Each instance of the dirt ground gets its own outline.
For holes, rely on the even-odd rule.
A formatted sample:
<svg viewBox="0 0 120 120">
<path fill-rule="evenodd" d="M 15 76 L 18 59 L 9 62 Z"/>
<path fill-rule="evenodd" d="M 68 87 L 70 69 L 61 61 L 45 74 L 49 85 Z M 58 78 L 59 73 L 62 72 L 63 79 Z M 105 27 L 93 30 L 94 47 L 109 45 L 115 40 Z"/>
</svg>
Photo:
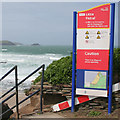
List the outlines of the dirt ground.
<svg viewBox="0 0 120 120">
<path fill-rule="evenodd" d="M 106 98 L 97 98 L 93 100 L 92 101 L 86 102 L 82 104 L 78 105 L 75 106 L 75 112 L 73 113 L 71 112 L 71 108 L 58 112 L 55 113 L 54 116 L 55 114 L 60 116 L 64 118 L 120 118 L 120 100 L 118 101 L 117 101 L 113 99 L 112 102 L 112 113 L 108 115 L 108 99 Z M 36 95 L 32 98 L 34 98 L 32 103 L 34 103 L 34 106 L 33 104 L 29 104 L 22 108 L 21 108 L 20 112 L 22 116 L 22 114 L 28 114 L 26 113 L 30 114 L 34 112 L 32 111 L 36 112 L 34 111 L 37 104 L 35 103 L 40 103 L 40 101 L 36 98 L 39 98 L 39 95 Z M 43 112 L 43 114 L 49 113 L 52 114 L 52 110 L 50 113 L 50 111 L 48 112 Z M 114 99 L 115 95 L 119 96 L 116 94 L 113 94 L 113 97 Z M 53 99 L 52 99 L 53 101 L 55 100 Z M 39 115 L 36 116 L 39 117 Z M 39 107 L 38 110 L 39 112 Z M 51 103 L 50 101 L 49 103 Z M 39 104 L 38 106 L 40 106 Z M 32 119 L 32 116 L 31 117 Z"/>
<path fill-rule="evenodd" d="M 43 113 L 42 115 L 34 114 L 32 115 L 31 113 L 31 116 L 25 118 L 54 118 L 52 117 L 56 118 L 54 117 L 59 118 L 59 117 L 62 118 L 75 118 L 73 119 L 78 118 L 82 118 L 86 120 L 88 119 L 86 118 L 96 118 L 96 120 L 99 118 L 105 118 L 103 119 L 110 118 L 115 118 L 119 120 L 118 118 L 120 118 L 120 108 L 114 109 L 110 115 L 108 115 L 108 111 L 107 107 L 106 109 L 90 108 L 85 108 L 87 107 L 83 108 L 85 107 L 82 108 L 78 106 L 77 106 L 75 111 L 76 112 L 72 113 L 70 108 L 62 111 L 53 113 L 54 112 L 43 112 Z M 23 110 L 22 108 L 22 113 L 25 113 L 26 110 L 28 111 L 26 108 L 25 110 L 25 106 Z M 95 112 L 98 113 L 100 114 L 95 114 Z M 30 108 L 32 107 L 28 108 L 28 109 L 32 109 Z M 48 116 L 45 115 L 47 114 Z"/>
<path fill-rule="evenodd" d="M 58 114 L 66 118 L 119 118 L 120 120 L 120 108 L 118 108 L 112 111 L 112 113 L 108 115 L 108 109 L 107 108 L 103 110 L 102 109 L 98 109 L 92 108 L 93 109 L 87 108 L 89 109 L 84 108 L 86 109 L 82 108 L 77 108 L 77 110 L 73 113 L 72 114 L 71 109 L 65 110 L 58 112 Z"/>
</svg>

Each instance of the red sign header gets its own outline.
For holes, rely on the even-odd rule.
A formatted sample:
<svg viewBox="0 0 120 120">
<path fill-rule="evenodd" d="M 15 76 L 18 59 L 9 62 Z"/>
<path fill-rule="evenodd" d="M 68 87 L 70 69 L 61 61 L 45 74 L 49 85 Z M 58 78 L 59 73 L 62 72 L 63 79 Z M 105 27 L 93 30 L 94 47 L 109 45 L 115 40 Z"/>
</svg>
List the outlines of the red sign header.
<svg viewBox="0 0 120 120">
<path fill-rule="evenodd" d="M 110 25 L 109 21 L 110 17 L 110 4 L 104 4 L 106 5 L 101 5 L 90 9 L 88 10 L 78 12 L 78 24 L 77 28 L 79 29 L 80 28 L 109 28 L 109 23 Z"/>
</svg>

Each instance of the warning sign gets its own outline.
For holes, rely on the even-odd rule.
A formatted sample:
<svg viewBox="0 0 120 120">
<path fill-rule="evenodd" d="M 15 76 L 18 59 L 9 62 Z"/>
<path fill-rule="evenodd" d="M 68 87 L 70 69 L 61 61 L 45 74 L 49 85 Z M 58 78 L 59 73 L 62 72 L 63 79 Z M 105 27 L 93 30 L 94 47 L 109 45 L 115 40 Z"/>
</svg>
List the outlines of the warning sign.
<svg viewBox="0 0 120 120">
<path fill-rule="evenodd" d="M 78 18 L 77 29 L 77 73 L 76 90 L 76 94 L 83 95 L 92 95 L 92 92 L 98 94 L 93 94 L 93 96 L 102 96 L 107 97 L 107 84 L 109 60 L 109 56 L 110 38 L 110 4 L 105 4 L 89 9 L 90 10 L 78 11 L 77 18 Z"/>
</svg>

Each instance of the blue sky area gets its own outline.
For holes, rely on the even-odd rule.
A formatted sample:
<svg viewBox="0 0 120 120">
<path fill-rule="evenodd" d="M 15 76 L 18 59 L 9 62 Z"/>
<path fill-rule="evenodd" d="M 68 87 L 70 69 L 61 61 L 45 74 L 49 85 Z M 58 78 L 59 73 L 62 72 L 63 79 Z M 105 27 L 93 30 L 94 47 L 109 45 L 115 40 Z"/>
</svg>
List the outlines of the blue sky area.
<svg viewBox="0 0 120 120">
<path fill-rule="evenodd" d="M 84 2 L 57 2 L 45 2 L 47 3 L 41 2 L 6 2 L 2 3 L 2 39 L 5 40 L 9 40 L 15 42 L 19 42 L 25 44 L 25 45 L 35 43 L 39 43 L 42 45 L 72 45 L 72 13 L 75 9 L 76 11 L 85 10 L 94 7 L 101 4 L 105 4 L 102 2 Z M 115 40 L 115 45 L 119 44 L 118 43 L 118 5 L 116 2 L 116 11 Z"/>
</svg>

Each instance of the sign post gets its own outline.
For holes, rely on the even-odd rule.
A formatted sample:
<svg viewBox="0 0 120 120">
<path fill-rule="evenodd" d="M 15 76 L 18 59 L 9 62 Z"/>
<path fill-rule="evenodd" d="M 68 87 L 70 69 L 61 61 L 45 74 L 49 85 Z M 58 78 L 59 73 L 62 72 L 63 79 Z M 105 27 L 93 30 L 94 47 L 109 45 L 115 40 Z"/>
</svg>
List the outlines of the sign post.
<svg viewBox="0 0 120 120">
<path fill-rule="evenodd" d="M 111 30 L 110 37 L 110 55 L 109 70 L 109 89 L 108 104 L 108 114 L 112 113 L 111 112 L 112 104 L 112 82 L 113 68 L 113 57 L 114 43 L 114 26 L 115 12 L 115 3 L 112 3 L 111 6 L 111 27 L 110 32 Z"/>
<path fill-rule="evenodd" d="M 76 94 L 79 95 L 85 95 L 103 97 L 108 97 L 109 101 L 108 102 L 108 114 L 112 113 L 111 112 L 112 91 L 112 75 L 113 57 L 114 37 L 114 20 L 115 8 L 115 4 L 108 4 L 110 3 L 102 5 L 87 10 L 75 12 L 73 14 L 73 47 L 72 76 L 72 104 L 71 111 L 74 112 L 75 98 L 75 74 L 76 76 Z M 76 62 L 76 48 L 77 47 L 77 65 Z M 108 82 L 109 84 L 109 97 L 108 94 Z M 108 72 L 109 74 L 109 83 L 108 80 Z M 111 25 L 110 22 L 110 17 L 111 19 Z M 77 27 L 77 33 L 76 30 L 76 25 Z M 111 12 L 111 17 L 110 14 L 110 10 Z M 76 42 L 77 42 L 77 46 L 76 46 Z"/>
<path fill-rule="evenodd" d="M 75 100 L 75 77 L 76 71 L 75 73 L 76 69 L 76 18 L 77 12 L 73 12 L 73 48 L 72 61 L 72 103 L 71 112 L 74 112 Z"/>
</svg>

